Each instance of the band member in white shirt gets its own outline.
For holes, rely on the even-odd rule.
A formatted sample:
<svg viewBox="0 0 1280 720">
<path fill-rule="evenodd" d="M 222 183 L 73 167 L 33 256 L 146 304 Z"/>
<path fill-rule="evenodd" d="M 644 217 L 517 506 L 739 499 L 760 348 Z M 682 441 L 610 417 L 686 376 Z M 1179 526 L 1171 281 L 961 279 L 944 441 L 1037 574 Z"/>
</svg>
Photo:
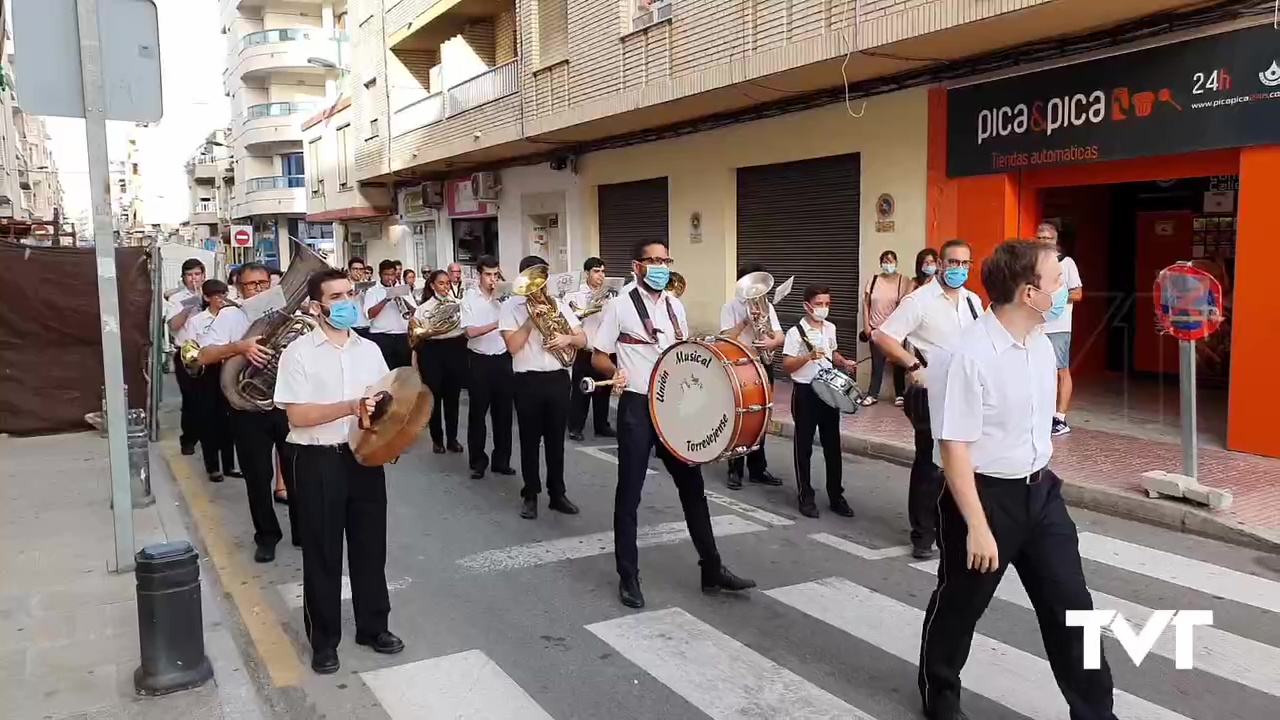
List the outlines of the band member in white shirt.
<svg viewBox="0 0 1280 720">
<path fill-rule="evenodd" d="M 240 478 L 241 474 L 235 471 L 235 453 L 230 424 L 230 407 L 220 390 L 220 363 L 205 367 L 199 376 L 191 379 L 195 386 L 191 400 L 198 417 L 199 439 L 204 466 L 211 482 L 221 482 L 225 476 Z M 201 287 L 203 309 L 188 320 L 182 334 L 200 344 L 209 339 L 209 330 L 216 318 L 226 306 L 228 286 L 219 279 L 205 280 Z"/>
<path fill-rule="evenodd" d="M 366 292 L 362 290 L 356 290 L 356 299 L 359 311 L 359 317 L 353 329 L 356 333 L 367 339 L 372 339 L 369 332 L 370 320 L 364 306 Z M 348 262 L 348 278 L 354 284 L 368 281 L 369 271 L 362 257 L 353 257 Z"/>
<path fill-rule="evenodd" d="M 614 523 L 615 558 L 619 580 L 619 599 L 626 607 L 639 608 L 646 604 L 640 587 L 637 541 L 637 513 L 651 453 L 655 451 L 677 487 L 688 530 L 700 558 L 702 591 L 742 591 L 756 586 L 755 581 L 738 577 L 723 565 L 715 541 L 705 494 L 701 468 L 678 461 L 658 439 L 649 411 L 649 377 L 662 351 L 690 334 L 683 304 L 664 290 L 669 282 L 671 260 L 665 243 L 643 240 L 634 247 L 632 269 L 637 281 L 624 287 L 621 294 L 607 303 L 597 335 L 592 362 L 596 370 L 615 380 L 615 391 L 621 391 L 618 407 L 618 482 L 615 494 Z M 616 352 L 617 363 L 609 357 Z"/>
<path fill-rule="evenodd" d="M 826 487 L 829 504 L 833 512 L 844 517 L 853 517 L 854 513 L 844 496 L 842 481 L 842 458 L 840 444 L 840 411 L 819 399 L 811 384 L 821 368 L 837 365 L 849 372 L 856 372 L 856 364 L 844 358 L 837 350 L 836 326 L 826 320 L 831 304 L 830 290 L 826 285 L 812 284 L 805 289 L 803 298 L 805 315 L 797 325 L 787 331 L 783 351 L 782 369 L 792 377 L 791 413 L 795 424 L 793 441 L 795 474 L 797 479 L 799 511 L 806 517 L 817 518 L 819 514 L 811 481 L 811 459 L 815 432 L 820 436 L 826 472 Z"/>
<path fill-rule="evenodd" d="M 777 350 L 783 346 L 785 336 L 772 303 L 767 303 L 768 313 L 768 325 L 774 335 L 758 338 L 753 327 L 756 321 L 753 309 L 742 299 L 735 297 L 723 305 L 720 315 L 720 334 L 737 340 L 753 348 L 758 352 Z M 768 471 L 763 437 L 761 444 L 744 458 L 740 456 L 729 460 L 728 488 L 737 490 L 742 488 L 744 463 L 751 482 L 771 486 L 781 486 L 783 481 Z M 738 267 L 738 280 L 754 272 L 765 272 L 764 266 L 758 263 L 749 263 Z M 764 367 L 770 384 L 774 382 L 774 369 L 771 363 L 765 363 Z"/>
<path fill-rule="evenodd" d="M 573 392 L 568 426 L 568 438 L 577 441 L 583 441 L 588 410 L 592 414 L 594 435 L 599 438 L 609 438 L 617 436 L 609 422 L 610 399 L 611 391 L 608 386 L 599 387 L 591 394 L 581 393 L 578 389 L 583 379 L 589 377 L 598 381 L 608 379 L 594 370 L 591 363 L 595 336 L 602 318 L 602 310 L 580 320 L 586 336 L 586 346 L 579 350 L 573 364 L 572 381 Z M 592 296 L 605 282 L 606 268 L 604 263 L 599 257 L 590 257 L 583 263 L 584 282 L 578 291 L 566 295 L 565 302 L 580 310 L 587 308 L 591 303 Z"/>
<path fill-rule="evenodd" d="M 498 329 L 501 302 L 495 296 L 496 286 L 501 274 L 496 258 L 485 255 L 478 258 L 476 267 L 479 274 L 479 287 L 466 294 L 462 302 L 461 324 L 468 339 L 470 372 L 468 427 L 468 447 L 473 480 L 482 478 L 490 465 L 496 474 L 515 475 L 515 470 L 511 467 L 513 408 L 512 358 Z M 493 453 L 491 459 L 486 453 L 487 436 L 485 419 L 487 413 L 493 424 Z"/>
<path fill-rule="evenodd" d="M 992 303 L 991 310 L 963 331 L 948 352 L 934 353 L 927 371 L 931 417 L 947 488 L 938 503 L 940 560 L 937 585 L 925 615 L 918 684 L 930 720 L 955 720 L 967 717 L 960 708 L 961 676 L 977 624 L 1010 564 L 1015 568 L 1039 620 L 1043 643 L 1056 681 L 1069 706 L 1071 719 L 1114 720 L 1112 677 L 1104 658 L 1099 670 L 1084 670 L 1084 632 L 1065 623 L 1067 611 L 1094 609 L 1083 573 L 1076 529 L 1061 495 L 1062 481 L 1047 467 L 1052 454 L 1051 427 L 1056 390 L 1056 366 L 1052 344 L 1040 329 L 1046 318 L 1060 312 L 1068 299 L 1054 245 L 1032 241 L 1008 241 L 982 263 L 982 282 Z"/>
<path fill-rule="evenodd" d="M 394 261 L 384 260 L 379 263 L 379 283 L 368 289 L 364 299 L 364 308 L 370 320 L 370 337 L 381 349 L 389 367 L 394 368 L 409 366 L 411 361 L 407 335 L 408 323 L 406 312 L 412 312 L 401 298 L 388 296 L 388 291 L 399 284 L 397 266 Z"/>
<path fill-rule="evenodd" d="M 347 441 L 361 404 L 376 418 L 380 396 L 370 397 L 371 387 L 390 371 L 377 345 L 350 331 L 358 316 L 352 285 L 342 270 L 330 269 L 313 273 L 307 284 L 313 312 L 322 319 L 318 329 L 290 344 L 282 353 L 274 399 L 286 411 L 290 430 L 288 440 L 294 454 L 298 479 L 294 504 L 304 520 L 307 540 L 303 548 L 303 590 L 305 627 L 312 650 L 312 669 L 324 675 L 339 670 L 337 648 L 341 638 L 343 548 L 346 537 L 351 591 L 356 625 L 355 642 L 387 655 L 402 652 L 405 644 L 388 629 L 390 603 L 385 574 L 387 522 L 387 495 L 384 468 L 358 464 Z"/>
<path fill-rule="evenodd" d="M 898 306 L 872 335 L 872 341 L 889 360 L 907 371 L 908 386 L 904 396 L 904 412 L 913 425 L 915 438 L 915 458 L 910 472 L 908 510 L 913 557 L 924 560 L 932 557 L 936 531 L 936 504 L 942 489 L 942 476 L 933 459 L 934 440 L 930 430 L 928 395 L 923 370 L 937 352 L 947 349 L 955 342 L 963 328 L 977 320 L 981 311 L 981 299 L 965 288 L 971 265 L 971 248 L 964 240 L 954 239 L 944 243 L 940 251 L 941 276 L 937 281 L 925 284 L 902 299 Z M 905 349 L 903 342 L 908 340 L 916 354 Z"/>
<path fill-rule="evenodd" d="M 429 422 L 429 431 L 435 454 L 442 454 L 446 451 L 460 453 L 465 449 L 457 440 L 459 421 L 459 397 L 468 372 L 467 341 L 464 328 L 460 325 L 453 330 L 424 340 L 416 347 L 416 362 L 420 376 L 434 396 L 434 410 Z M 415 313 L 419 320 L 425 320 L 445 298 L 456 303 L 450 295 L 450 286 L 447 272 L 438 270 L 429 273 L 422 300 Z"/>
<path fill-rule="evenodd" d="M 289 498 L 291 539 L 294 547 L 302 547 L 296 513 L 292 511 L 294 497 L 292 459 L 285 442 L 288 432 L 288 422 L 283 410 L 276 408 L 265 412 L 250 412 L 231 409 L 231 424 L 236 451 L 245 480 L 249 506 L 254 526 L 255 561 L 265 563 L 275 560 L 275 548 L 283 535 L 274 507 L 273 494 L 275 471 L 273 449 L 278 457 Z M 261 337 L 245 337 L 251 322 L 240 308 L 226 307 L 216 316 L 200 346 L 199 362 L 207 367 L 241 354 L 250 362 L 260 367 L 268 365 L 274 351 L 258 343 Z M 270 276 L 267 268 L 260 263 L 250 262 L 240 266 L 238 277 L 241 297 L 247 300 L 270 288 Z"/>
<path fill-rule="evenodd" d="M 521 518 L 534 519 L 538 516 L 538 497 L 542 489 L 539 468 L 539 445 L 545 449 L 547 476 L 546 482 L 550 509 L 567 514 L 577 514 L 580 510 L 567 498 L 564 477 L 564 442 L 572 392 L 569 373 L 551 351 L 585 346 L 586 338 L 579 321 L 565 302 L 557 302 L 557 312 L 563 317 L 570 331 L 547 338 L 535 325 L 527 296 L 513 296 L 502 304 L 499 317 L 499 330 L 512 359 L 514 398 L 521 443 L 520 458 L 523 482 Z M 538 256 L 528 256 L 520 261 L 519 272 L 548 263 Z M 545 305 L 534 311 L 548 311 Z"/>
<path fill-rule="evenodd" d="M 205 265 L 197 258 L 190 258 L 181 264 L 182 286 L 167 297 L 165 317 L 174 349 L 172 364 L 182 399 L 180 433 L 180 447 L 183 455 L 193 455 L 196 443 L 200 440 L 201 432 L 198 425 L 200 416 L 199 402 L 195 395 L 196 391 L 195 380 L 191 378 L 179 355 L 179 350 L 184 342 L 195 339 L 185 332 L 185 327 L 190 319 L 201 311 L 200 303 L 183 304 L 201 293 L 201 286 L 205 279 Z"/>
</svg>

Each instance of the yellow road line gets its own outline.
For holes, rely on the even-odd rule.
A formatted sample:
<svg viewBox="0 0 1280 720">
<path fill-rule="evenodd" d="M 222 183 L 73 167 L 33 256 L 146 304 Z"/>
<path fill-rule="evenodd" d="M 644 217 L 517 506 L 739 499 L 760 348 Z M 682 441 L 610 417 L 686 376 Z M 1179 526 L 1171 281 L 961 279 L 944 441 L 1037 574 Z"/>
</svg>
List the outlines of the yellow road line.
<svg viewBox="0 0 1280 720">
<path fill-rule="evenodd" d="M 180 453 L 176 441 L 168 440 L 161 443 L 161 451 L 185 499 L 207 552 L 214 565 L 223 588 L 231 597 L 259 657 L 267 671 L 273 686 L 280 687 L 301 685 L 303 668 L 295 648 L 284 632 L 282 619 L 273 611 L 226 529 L 220 511 L 213 503 L 204 486 L 195 475 L 191 464 Z"/>
</svg>

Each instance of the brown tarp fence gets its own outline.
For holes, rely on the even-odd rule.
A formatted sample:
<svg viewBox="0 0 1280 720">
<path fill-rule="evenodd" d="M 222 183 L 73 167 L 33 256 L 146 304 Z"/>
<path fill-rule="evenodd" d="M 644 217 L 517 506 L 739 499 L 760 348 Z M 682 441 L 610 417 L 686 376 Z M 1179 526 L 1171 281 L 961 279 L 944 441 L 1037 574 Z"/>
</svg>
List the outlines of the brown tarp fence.
<svg viewBox="0 0 1280 720">
<path fill-rule="evenodd" d="M 31 435 L 88 429 L 84 415 L 102 409 L 103 368 L 95 251 L 91 249 L 31 246 L 0 240 L 0 267 L 4 270 L 0 286 L 0 433 Z M 147 408 L 148 391 L 144 373 L 150 351 L 152 287 L 148 248 L 124 247 L 116 249 L 116 266 L 120 306 L 124 372 L 130 408 Z"/>
</svg>

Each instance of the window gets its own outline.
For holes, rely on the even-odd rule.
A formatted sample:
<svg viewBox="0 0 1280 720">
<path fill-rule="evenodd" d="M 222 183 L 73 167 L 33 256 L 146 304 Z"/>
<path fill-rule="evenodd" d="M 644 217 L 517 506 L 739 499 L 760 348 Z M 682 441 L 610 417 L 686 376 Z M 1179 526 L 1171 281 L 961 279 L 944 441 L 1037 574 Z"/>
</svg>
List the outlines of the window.
<svg viewBox="0 0 1280 720">
<path fill-rule="evenodd" d="M 352 231 L 348 233 L 346 244 L 346 253 L 345 257 L 348 262 L 351 258 L 358 257 L 367 260 L 368 256 L 367 251 L 367 244 L 364 239 L 363 233 L 356 231 Z"/>
<path fill-rule="evenodd" d="M 369 108 L 373 107 L 372 95 L 377 84 L 377 78 L 375 77 L 365 81 L 363 85 L 364 100 L 365 100 L 364 106 Z M 378 116 L 369 117 L 366 139 L 370 139 L 379 136 L 379 129 Z"/>
<path fill-rule="evenodd" d="M 281 173 L 287 180 L 287 187 L 292 188 L 306 187 L 305 170 L 302 153 L 288 153 L 280 156 L 281 160 Z"/>
<path fill-rule="evenodd" d="M 466 265 L 474 266 L 479 257 L 486 254 L 498 257 L 498 217 L 487 217 L 474 219 L 452 219 L 452 226 L 454 241 L 454 257 L 456 262 Z"/>
<path fill-rule="evenodd" d="M 568 56 L 568 17 L 567 0 L 538 0 L 537 5 L 538 33 L 538 57 L 537 61 L 540 66 L 559 62 Z"/>
<path fill-rule="evenodd" d="M 630 14 L 631 20 L 629 31 L 639 30 L 654 24 L 670 19 L 672 14 L 672 0 L 625 0 L 632 5 Z"/>
<path fill-rule="evenodd" d="M 306 173 L 311 194 L 316 197 L 322 193 L 322 184 L 320 158 L 320 139 L 318 138 L 308 142 Z"/>
<path fill-rule="evenodd" d="M 336 133 L 337 143 L 337 181 L 340 189 L 350 189 L 350 184 L 348 171 L 350 159 L 350 146 L 348 138 L 350 125 L 345 125 L 337 129 Z"/>
<path fill-rule="evenodd" d="M 368 138 L 376 138 L 379 134 L 379 118 L 374 117 L 369 119 L 369 131 Z"/>
</svg>

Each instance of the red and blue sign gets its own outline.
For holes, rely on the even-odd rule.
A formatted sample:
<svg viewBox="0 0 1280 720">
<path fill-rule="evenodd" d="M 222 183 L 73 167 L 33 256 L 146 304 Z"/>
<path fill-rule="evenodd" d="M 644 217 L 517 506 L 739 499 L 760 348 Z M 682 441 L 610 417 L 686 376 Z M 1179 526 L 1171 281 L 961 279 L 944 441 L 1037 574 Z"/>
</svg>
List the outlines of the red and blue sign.
<svg viewBox="0 0 1280 720">
<path fill-rule="evenodd" d="M 1223 297 L 1221 285 L 1213 275 L 1188 263 L 1179 263 L 1166 268 L 1158 274 L 1153 290 L 1157 317 L 1162 329 L 1182 341 L 1195 341 L 1203 339 L 1214 333 L 1222 323 L 1223 317 L 1222 307 Z"/>
</svg>

